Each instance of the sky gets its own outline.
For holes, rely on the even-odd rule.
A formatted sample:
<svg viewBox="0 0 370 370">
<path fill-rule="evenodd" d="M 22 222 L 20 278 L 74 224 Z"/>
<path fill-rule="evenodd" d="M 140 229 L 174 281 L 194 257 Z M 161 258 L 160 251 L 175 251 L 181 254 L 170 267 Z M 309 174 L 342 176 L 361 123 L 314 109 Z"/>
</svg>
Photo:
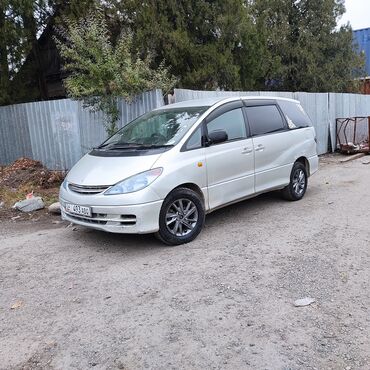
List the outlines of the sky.
<svg viewBox="0 0 370 370">
<path fill-rule="evenodd" d="M 365 28 L 370 28 L 370 0 L 345 0 L 345 4 L 347 12 L 343 16 L 339 21 L 339 25 L 346 24 L 349 20 L 354 30 Z"/>
</svg>

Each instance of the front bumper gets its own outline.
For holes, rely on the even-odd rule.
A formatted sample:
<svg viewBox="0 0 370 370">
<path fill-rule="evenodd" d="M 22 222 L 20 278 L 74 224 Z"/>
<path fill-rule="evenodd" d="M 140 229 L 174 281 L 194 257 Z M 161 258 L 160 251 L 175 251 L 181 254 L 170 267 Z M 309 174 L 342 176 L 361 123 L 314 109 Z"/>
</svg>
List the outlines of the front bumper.
<svg viewBox="0 0 370 370">
<path fill-rule="evenodd" d="M 159 214 L 163 201 L 161 200 L 142 204 L 125 206 L 91 206 L 92 213 L 92 217 L 81 216 L 66 212 L 65 204 L 70 202 L 67 200 L 60 197 L 61 211 L 62 219 L 76 224 L 103 231 L 115 233 L 140 234 L 152 233 L 159 230 Z M 85 206 L 88 204 L 79 204 Z"/>
</svg>

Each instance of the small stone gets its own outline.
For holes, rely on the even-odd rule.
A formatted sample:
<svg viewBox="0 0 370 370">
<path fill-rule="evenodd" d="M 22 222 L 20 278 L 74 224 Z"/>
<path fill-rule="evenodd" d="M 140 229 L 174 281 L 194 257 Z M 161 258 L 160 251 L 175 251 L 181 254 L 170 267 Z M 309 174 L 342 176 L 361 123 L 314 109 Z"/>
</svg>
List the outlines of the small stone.
<svg viewBox="0 0 370 370">
<path fill-rule="evenodd" d="M 314 298 L 306 297 L 305 298 L 296 300 L 294 303 L 294 306 L 297 307 L 303 307 L 308 306 L 315 302 L 315 300 Z"/>
<path fill-rule="evenodd" d="M 12 310 L 20 308 L 23 306 L 23 302 L 22 301 L 18 301 L 12 305 L 11 308 Z"/>
<path fill-rule="evenodd" d="M 51 204 L 48 208 L 49 213 L 56 214 L 60 214 L 61 212 L 61 207 L 59 202 L 54 202 L 56 203 Z"/>
</svg>

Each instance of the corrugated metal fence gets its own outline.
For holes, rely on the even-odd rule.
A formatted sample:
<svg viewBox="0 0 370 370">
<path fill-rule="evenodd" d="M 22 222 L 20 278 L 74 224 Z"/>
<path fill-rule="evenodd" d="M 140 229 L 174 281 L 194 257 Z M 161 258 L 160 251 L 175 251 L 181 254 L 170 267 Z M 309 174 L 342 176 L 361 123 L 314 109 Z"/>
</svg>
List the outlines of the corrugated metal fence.
<svg viewBox="0 0 370 370">
<path fill-rule="evenodd" d="M 107 137 L 103 125 L 104 115 L 100 112 L 95 113 L 83 108 L 82 103 L 68 99 L 52 101 L 29 103 L 0 107 L 0 165 L 8 164 L 20 157 L 24 156 L 41 161 L 47 168 L 52 169 L 66 170 L 71 168 L 88 150 L 102 142 Z M 155 90 L 138 96 L 131 104 L 127 104 L 123 99 L 118 102 L 120 113 L 119 127 L 150 110 L 165 105 L 161 90 Z"/>
<path fill-rule="evenodd" d="M 221 96 L 229 97 L 232 96 L 275 96 L 295 99 L 301 102 L 303 107 L 312 120 L 315 127 L 318 141 L 318 153 L 323 154 L 330 151 L 329 144 L 330 139 L 331 148 L 335 150 L 336 142 L 336 118 L 340 118 L 358 116 L 370 116 L 370 96 L 357 94 L 320 93 L 286 92 L 235 92 L 213 91 L 200 91 L 181 89 L 175 89 L 174 98 L 176 102 L 197 99 Z"/>
<path fill-rule="evenodd" d="M 102 112 L 95 113 L 83 108 L 81 103 L 67 99 L 43 102 L 29 103 L 0 107 L 0 165 L 8 164 L 20 157 L 24 156 L 35 159 L 40 161 L 50 169 L 69 169 L 91 148 L 99 144 L 107 137 L 102 123 L 104 119 Z M 370 96 L 352 94 L 284 92 L 241 92 L 199 91 L 180 89 L 175 89 L 174 97 L 176 102 L 188 100 L 218 96 L 275 96 L 291 98 L 299 100 L 313 122 L 317 133 L 319 155 L 329 152 L 329 139 L 332 149 L 336 144 L 336 118 L 370 115 Z M 121 127 L 128 122 L 142 114 L 153 109 L 165 105 L 161 90 L 156 90 L 140 95 L 133 103 L 128 104 L 123 100 L 118 102 L 121 115 L 119 125 Z"/>
</svg>

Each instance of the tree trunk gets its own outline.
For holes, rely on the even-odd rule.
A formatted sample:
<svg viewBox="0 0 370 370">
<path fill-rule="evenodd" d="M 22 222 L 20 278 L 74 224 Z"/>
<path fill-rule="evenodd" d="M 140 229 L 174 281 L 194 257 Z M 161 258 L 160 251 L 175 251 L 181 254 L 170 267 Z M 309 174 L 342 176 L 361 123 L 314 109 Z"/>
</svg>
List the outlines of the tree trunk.
<svg viewBox="0 0 370 370">
<path fill-rule="evenodd" d="M 8 62 L 7 47 L 6 32 L 4 32 L 5 26 L 5 9 L 1 1 L 0 4 L 0 31 L 0 46 L 0 94 L 3 96 L 8 95 L 8 91 L 7 91 L 9 83 L 9 67 Z"/>
<path fill-rule="evenodd" d="M 47 86 L 42 64 L 40 50 L 37 38 L 37 26 L 36 21 L 33 14 L 26 14 L 23 16 L 24 26 L 28 33 L 27 40 L 34 60 L 35 70 L 35 75 L 37 82 L 40 94 L 40 100 L 47 100 L 48 96 Z"/>
</svg>

